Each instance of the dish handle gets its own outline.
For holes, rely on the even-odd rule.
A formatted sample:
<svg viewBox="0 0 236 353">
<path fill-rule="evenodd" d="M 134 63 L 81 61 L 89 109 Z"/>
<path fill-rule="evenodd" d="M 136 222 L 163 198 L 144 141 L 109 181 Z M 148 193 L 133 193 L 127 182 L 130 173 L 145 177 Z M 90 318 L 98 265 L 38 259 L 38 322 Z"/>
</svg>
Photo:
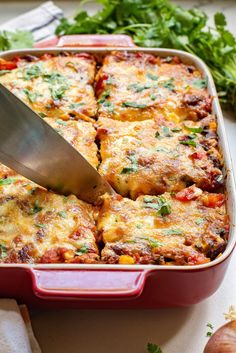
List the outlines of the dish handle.
<svg viewBox="0 0 236 353">
<path fill-rule="evenodd" d="M 44 40 L 35 44 L 34 47 L 38 48 L 57 47 L 62 47 L 60 48 L 67 47 L 75 48 L 82 47 L 89 47 L 93 48 L 100 47 L 136 47 L 131 37 L 127 35 L 117 34 L 107 34 L 109 35 L 103 34 L 83 34 L 81 35 L 67 35 L 60 37 L 53 37 L 48 40 Z"/>
<path fill-rule="evenodd" d="M 142 293 L 149 270 L 128 270 L 90 269 L 31 269 L 31 273 L 33 284 L 33 289 L 36 296 L 46 300 L 55 299 L 105 299 L 129 299 L 138 297 Z"/>
</svg>

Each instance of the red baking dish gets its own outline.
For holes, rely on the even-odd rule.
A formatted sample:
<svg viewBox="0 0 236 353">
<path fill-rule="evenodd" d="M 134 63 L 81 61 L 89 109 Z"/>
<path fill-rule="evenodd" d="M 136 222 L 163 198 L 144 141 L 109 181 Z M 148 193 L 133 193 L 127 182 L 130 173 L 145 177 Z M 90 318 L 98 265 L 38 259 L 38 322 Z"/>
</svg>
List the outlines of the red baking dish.
<svg viewBox="0 0 236 353">
<path fill-rule="evenodd" d="M 57 53 L 63 51 L 79 52 L 84 51 L 100 55 L 112 50 L 142 51 L 162 56 L 177 55 L 185 62 L 197 66 L 204 75 L 208 77 L 208 89 L 213 98 L 213 111 L 217 117 L 218 125 L 219 144 L 224 156 L 225 164 L 228 212 L 230 216 L 230 235 L 228 245 L 222 256 L 207 264 L 195 266 L 120 265 L 107 265 L 57 264 L 53 265 L 5 264 L 0 264 L 0 296 L 5 297 L 12 297 L 31 306 L 75 308 L 118 308 L 153 308 L 183 306 L 188 306 L 199 302 L 213 294 L 219 287 L 223 279 L 236 243 L 235 224 L 235 190 L 232 166 L 225 131 L 223 118 L 212 76 L 204 63 L 199 58 L 179 50 L 137 48 L 132 44 L 132 40 L 126 36 L 103 36 L 99 35 L 89 36 L 81 36 L 65 37 L 60 39 L 54 38 L 52 42 L 39 43 L 43 47 L 50 45 L 58 45 L 59 47 L 40 49 L 38 44 L 36 49 L 4 52 L 0 56 L 6 59 L 27 54 L 40 55 L 46 52 Z"/>
</svg>

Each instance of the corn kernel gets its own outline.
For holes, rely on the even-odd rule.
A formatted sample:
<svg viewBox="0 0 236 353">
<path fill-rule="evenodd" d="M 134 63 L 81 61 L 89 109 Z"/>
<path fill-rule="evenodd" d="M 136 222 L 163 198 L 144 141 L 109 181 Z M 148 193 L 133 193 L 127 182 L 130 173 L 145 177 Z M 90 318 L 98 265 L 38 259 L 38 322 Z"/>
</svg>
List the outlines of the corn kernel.
<svg viewBox="0 0 236 353">
<path fill-rule="evenodd" d="M 134 264 L 135 262 L 135 261 L 131 256 L 127 255 L 121 255 L 119 258 L 119 264 Z"/>
<path fill-rule="evenodd" d="M 74 258 L 74 252 L 71 250 L 66 251 L 63 255 L 64 259 L 67 260 L 72 260 L 70 259 Z"/>
</svg>

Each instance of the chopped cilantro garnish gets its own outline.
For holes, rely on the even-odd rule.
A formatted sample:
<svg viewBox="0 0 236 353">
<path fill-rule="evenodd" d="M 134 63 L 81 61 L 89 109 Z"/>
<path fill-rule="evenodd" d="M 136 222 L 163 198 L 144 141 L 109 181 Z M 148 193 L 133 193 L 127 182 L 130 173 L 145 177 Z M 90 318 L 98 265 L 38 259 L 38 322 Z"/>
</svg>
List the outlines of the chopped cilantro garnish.
<svg viewBox="0 0 236 353">
<path fill-rule="evenodd" d="M 196 142 L 192 139 L 190 139 L 186 140 L 180 141 L 180 144 L 187 145 L 195 147 L 197 146 Z"/>
<path fill-rule="evenodd" d="M 162 349 L 157 345 L 152 343 L 148 343 L 147 347 L 148 353 L 163 353 Z"/>
<path fill-rule="evenodd" d="M 58 72 L 51 72 L 53 73 L 48 73 L 43 76 L 45 81 L 51 84 L 60 84 L 64 83 L 66 79 L 65 76 L 64 76 Z"/>
<path fill-rule="evenodd" d="M 67 218 L 67 215 L 65 211 L 60 211 L 59 210 L 58 215 L 63 218 Z"/>
<path fill-rule="evenodd" d="M 159 138 L 160 134 L 158 131 L 156 131 L 155 136 L 157 138 Z"/>
<path fill-rule="evenodd" d="M 172 128 L 171 131 L 174 132 L 180 132 L 181 130 L 181 128 L 179 128 L 175 127 L 177 128 Z"/>
<path fill-rule="evenodd" d="M 182 235 L 183 233 L 183 231 L 179 229 L 165 229 L 161 231 L 166 235 Z"/>
<path fill-rule="evenodd" d="M 158 152 L 164 152 L 168 153 L 169 151 L 169 150 L 163 147 L 157 147 L 156 150 Z"/>
<path fill-rule="evenodd" d="M 45 113 L 41 112 L 38 113 L 38 114 L 41 118 L 45 118 L 47 115 Z"/>
<path fill-rule="evenodd" d="M 8 255 L 6 246 L 4 244 L 0 243 L 0 258 L 4 258 Z"/>
<path fill-rule="evenodd" d="M 30 80 L 34 78 L 37 78 L 43 75 L 44 72 L 42 66 L 40 64 L 36 64 L 24 69 L 23 74 L 24 81 L 25 80 Z"/>
<path fill-rule="evenodd" d="M 113 112 L 114 110 L 114 104 L 111 102 L 107 100 L 103 103 L 103 107 L 108 108 L 106 109 L 110 112 Z"/>
<path fill-rule="evenodd" d="M 138 168 L 138 162 L 135 156 L 134 155 L 130 155 L 129 157 L 128 155 L 128 158 L 131 162 L 131 166 L 127 167 L 124 167 L 121 172 L 121 174 L 126 174 L 134 172 L 137 172 Z"/>
<path fill-rule="evenodd" d="M 195 79 L 192 84 L 197 88 L 201 89 L 202 88 L 206 88 L 208 84 L 208 80 L 207 77 L 203 79 Z"/>
<path fill-rule="evenodd" d="M 80 248 L 75 251 L 76 256 L 77 255 L 81 255 L 87 253 L 89 249 L 87 245 L 86 244 L 80 247 Z"/>
<path fill-rule="evenodd" d="M 0 186 L 3 185 L 8 185 L 13 183 L 17 180 L 15 178 L 7 177 L 9 178 L 1 179 L 0 182 Z"/>
<path fill-rule="evenodd" d="M 157 213 L 162 216 L 165 216 L 170 214 L 171 213 L 171 209 L 170 205 L 167 201 L 163 196 L 160 196 L 154 199 L 154 198 L 145 197 L 144 200 L 145 205 L 143 206 L 146 208 L 151 208 L 157 210 Z"/>
<path fill-rule="evenodd" d="M 163 126 L 161 127 L 162 131 L 162 134 L 166 137 L 171 137 L 170 130 L 167 126 Z"/>
<path fill-rule="evenodd" d="M 209 329 L 209 330 L 206 334 L 207 337 L 211 337 L 212 336 L 214 327 L 213 326 L 211 323 L 209 323 L 206 325 Z"/>
<path fill-rule="evenodd" d="M 58 87 L 50 87 L 50 90 L 52 98 L 54 101 L 61 100 L 63 97 L 65 93 L 65 92 L 68 88 L 68 86 L 66 85 L 62 85 Z"/>
<path fill-rule="evenodd" d="M 45 224 L 39 223 L 38 223 L 34 225 L 37 227 L 40 228 L 45 228 Z"/>
<path fill-rule="evenodd" d="M 36 200 L 33 207 L 29 213 L 30 215 L 35 214 L 41 211 L 43 208 L 38 205 L 38 201 Z"/>
<path fill-rule="evenodd" d="M 59 125 L 63 125 L 66 126 L 67 125 L 67 121 L 65 121 L 61 119 L 57 119 L 56 121 Z"/>
<path fill-rule="evenodd" d="M 141 239 L 148 241 L 149 245 L 153 248 L 159 247 L 164 245 L 163 244 L 155 239 L 151 238 L 147 236 L 143 236 L 138 238 Z"/>
<path fill-rule="evenodd" d="M 151 101 L 152 99 L 153 101 L 156 100 L 157 96 L 156 95 L 152 93 L 153 94 L 150 94 Z"/>
<path fill-rule="evenodd" d="M 122 107 L 127 107 L 138 108 L 143 109 L 147 107 L 147 105 L 145 104 L 135 102 L 129 101 L 131 102 L 124 102 L 122 103 Z"/>
<path fill-rule="evenodd" d="M 135 84 L 131 84 L 126 88 L 131 89 L 132 89 L 137 93 L 142 92 L 144 90 L 149 89 L 153 87 L 153 84 L 148 83 L 141 85 L 142 84 L 133 83 Z"/>
<path fill-rule="evenodd" d="M 136 228 L 141 229 L 142 227 L 142 225 L 140 224 L 136 224 Z"/>
<path fill-rule="evenodd" d="M 198 225 L 202 224 L 204 222 L 204 218 L 199 218 L 197 219 L 196 219 L 195 223 Z"/>
<path fill-rule="evenodd" d="M 158 76 L 151 73 L 148 73 L 146 74 L 147 78 L 148 78 L 152 80 L 157 81 L 158 80 Z"/>
<path fill-rule="evenodd" d="M 202 127 L 189 127 L 185 125 L 184 125 L 187 130 L 192 132 L 195 133 L 200 133 L 204 130 L 203 129 Z"/>
<path fill-rule="evenodd" d="M 105 102 L 106 98 L 108 98 L 110 95 L 110 90 L 106 90 L 102 95 L 100 99 L 99 98 L 98 103 L 103 104 Z"/>
<path fill-rule="evenodd" d="M 84 103 L 83 102 L 80 102 L 76 103 L 71 103 L 69 106 L 70 109 L 74 109 L 75 110 L 80 107 L 84 105 Z"/>
<path fill-rule="evenodd" d="M 28 99 L 31 103 L 34 103 L 37 98 L 38 97 L 42 95 L 36 92 L 29 91 L 29 90 L 25 88 L 24 90 L 23 88 L 23 91 L 27 97 Z"/>
<path fill-rule="evenodd" d="M 176 88 L 175 87 L 173 83 L 174 82 L 174 78 L 171 78 L 166 81 L 162 82 L 162 86 L 166 88 L 171 91 L 172 91 Z"/>
<path fill-rule="evenodd" d="M 0 76 L 1 76 L 7 73 L 11 72 L 11 70 L 0 70 Z"/>
</svg>

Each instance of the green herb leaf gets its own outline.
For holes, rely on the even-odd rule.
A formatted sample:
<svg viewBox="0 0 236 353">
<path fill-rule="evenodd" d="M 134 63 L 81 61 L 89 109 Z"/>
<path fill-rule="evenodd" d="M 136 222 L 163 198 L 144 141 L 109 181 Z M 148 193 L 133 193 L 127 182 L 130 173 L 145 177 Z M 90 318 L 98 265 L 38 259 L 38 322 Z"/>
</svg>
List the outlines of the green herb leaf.
<svg viewBox="0 0 236 353">
<path fill-rule="evenodd" d="M 161 231 L 166 235 L 183 235 L 183 231 L 179 229 L 165 229 Z"/>
<path fill-rule="evenodd" d="M 136 83 L 132 84 L 131 84 L 127 87 L 130 91 L 130 89 L 134 90 L 134 92 L 138 93 L 143 91 L 144 90 L 149 89 L 153 87 L 154 87 L 153 84 L 148 83 L 141 85 L 143 84 L 139 84 Z"/>
<path fill-rule="evenodd" d="M 204 130 L 203 129 L 202 127 L 189 127 L 186 125 L 184 125 L 187 130 L 192 132 L 195 133 L 200 133 Z"/>
<path fill-rule="evenodd" d="M 167 126 L 163 126 L 161 127 L 163 136 L 167 137 L 171 137 L 170 130 Z"/>
<path fill-rule="evenodd" d="M 160 137 L 160 133 L 157 131 L 156 130 L 155 137 L 158 138 Z"/>
<path fill-rule="evenodd" d="M 83 102 L 80 102 L 76 103 L 71 103 L 69 106 L 69 108 L 75 110 L 84 105 L 84 103 Z"/>
<path fill-rule="evenodd" d="M 0 258 L 4 258 L 8 256 L 7 249 L 5 245 L 1 243 L 0 244 Z"/>
<path fill-rule="evenodd" d="M 110 95 L 110 90 L 106 90 L 102 95 L 100 99 L 98 101 L 99 104 L 103 104 L 105 102 L 106 98 L 108 98 Z"/>
<path fill-rule="evenodd" d="M 29 213 L 31 215 L 35 214 L 41 211 L 43 208 L 38 205 L 38 201 L 36 200 L 33 207 Z"/>
<path fill-rule="evenodd" d="M 133 172 L 137 172 L 138 168 L 138 162 L 135 156 L 134 155 L 130 155 L 129 157 L 128 155 L 128 158 L 131 162 L 131 166 L 127 167 L 124 167 L 121 172 L 121 174 L 128 174 Z"/>
<path fill-rule="evenodd" d="M 11 72 L 11 70 L 0 70 L 0 76 L 5 75 L 7 73 Z"/>
<path fill-rule="evenodd" d="M 34 225 L 37 227 L 40 228 L 45 228 L 45 224 L 39 223 L 38 223 Z"/>
<path fill-rule="evenodd" d="M 147 347 L 148 353 L 163 353 L 162 349 L 157 345 L 152 343 L 148 343 Z"/>
<path fill-rule="evenodd" d="M 226 26 L 227 24 L 225 16 L 222 12 L 218 12 L 216 13 L 215 13 L 214 17 L 214 21 L 216 26 Z"/>
<path fill-rule="evenodd" d="M 43 75 L 43 71 L 44 73 L 42 66 L 40 64 L 36 64 L 24 69 L 23 70 L 23 76 L 24 80 L 30 80 L 34 78 L 37 78 Z"/>
<path fill-rule="evenodd" d="M 127 107 L 138 108 L 143 109 L 147 107 L 147 105 L 145 104 L 134 102 L 123 102 L 122 105 L 122 107 Z"/>
<path fill-rule="evenodd" d="M 64 211 L 59 211 L 58 214 L 60 217 L 66 219 L 67 217 L 67 213 Z"/>
<path fill-rule="evenodd" d="M 174 132 L 179 132 L 183 129 L 179 128 L 175 127 L 177 128 L 172 128 L 171 131 Z"/>
<path fill-rule="evenodd" d="M 36 99 L 40 96 L 41 96 L 39 93 L 30 91 L 29 90 L 25 88 L 24 90 L 23 88 L 23 91 L 27 97 L 30 102 L 30 103 L 34 103 Z"/>
<path fill-rule="evenodd" d="M 180 144 L 187 145 L 191 146 L 196 147 L 197 145 L 195 141 L 191 139 L 188 140 L 180 141 Z"/>
<path fill-rule="evenodd" d="M 14 183 L 16 180 L 16 178 L 8 177 L 9 178 L 1 179 L 0 182 L 0 186 L 4 185 L 8 185 Z"/>
<path fill-rule="evenodd" d="M 162 216 L 165 216 L 170 214 L 171 212 L 171 206 L 163 196 L 160 196 L 156 198 L 152 198 L 146 197 L 144 199 L 144 207 L 147 208 L 151 208 L 157 210 L 157 213 Z"/>
<path fill-rule="evenodd" d="M 212 336 L 214 327 L 213 326 L 211 323 L 209 323 L 206 325 L 209 329 L 209 330 L 206 334 L 207 337 L 211 337 Z"/>
<path fill-rule="evenodd" d="M 146 74 L 147 78 L 148 78 L 152 80 L 157 81 L 158 80 L 158 76 L 151 73 L 148 73 Z"/>
<path fill-rule="evenodd" d="M 208 84 L 208 81 L 207 77 L 203 79 L 196 79 L 192 82 L 193 86 L 200 89 L 202 88 L 206 88 Z"/>
<path fill-rule="evenodd" d="M 57 119 L 56 122 L 60 125 L 68 126 L 67 125 L 67 121 L 65 121 L 61 119 Z"/>
<path fill-rule="evenodd" d="M 38 113 L 38 114 L 41 118 L 45 118 L 47 115 L 45 113 L 41 112 Z"/>
<path fill-rule="evenodd" d="M 166 88 L 171 91 L 173 91 L 175 88 L 174 83 L 173 85 L 174 79 L 175 78 L 170 78 L 169 80 L 162 82 L 161 81 L 162 86 Z"/>
<path fill-rule="evenodd" d="M 66 81 L 66 77 L 58 72 L 51 72 L 53 73 L 48 73 L 43 75 L 44 80 L 50 84 L 52 85 L 57 84 L 62 84 Z"/>
<path fill-rule="evenodd" d="M 75 251 L 75 255 L 79 255 L 78 256 L 88 253 L 89 249 L 87 245 L 86 244 L 80 247 L 80 248 Z"/>
<path fill-rule="evenodd" d="M 61 100 L 63 97 L 65 93 L 65 92 L 68 88 L 68 86 L 64 85 L 62 85 L 58 87 L 50 87 L 50 90 L 52 98 L 54 101 Z"/>
<path fill-rule="evenodd" d="M 195 223 L 198 225 L 202 224 L 205 220 L 204 218 L 199 218 L 197 219 L 196 219 Z"/>
</svg>

